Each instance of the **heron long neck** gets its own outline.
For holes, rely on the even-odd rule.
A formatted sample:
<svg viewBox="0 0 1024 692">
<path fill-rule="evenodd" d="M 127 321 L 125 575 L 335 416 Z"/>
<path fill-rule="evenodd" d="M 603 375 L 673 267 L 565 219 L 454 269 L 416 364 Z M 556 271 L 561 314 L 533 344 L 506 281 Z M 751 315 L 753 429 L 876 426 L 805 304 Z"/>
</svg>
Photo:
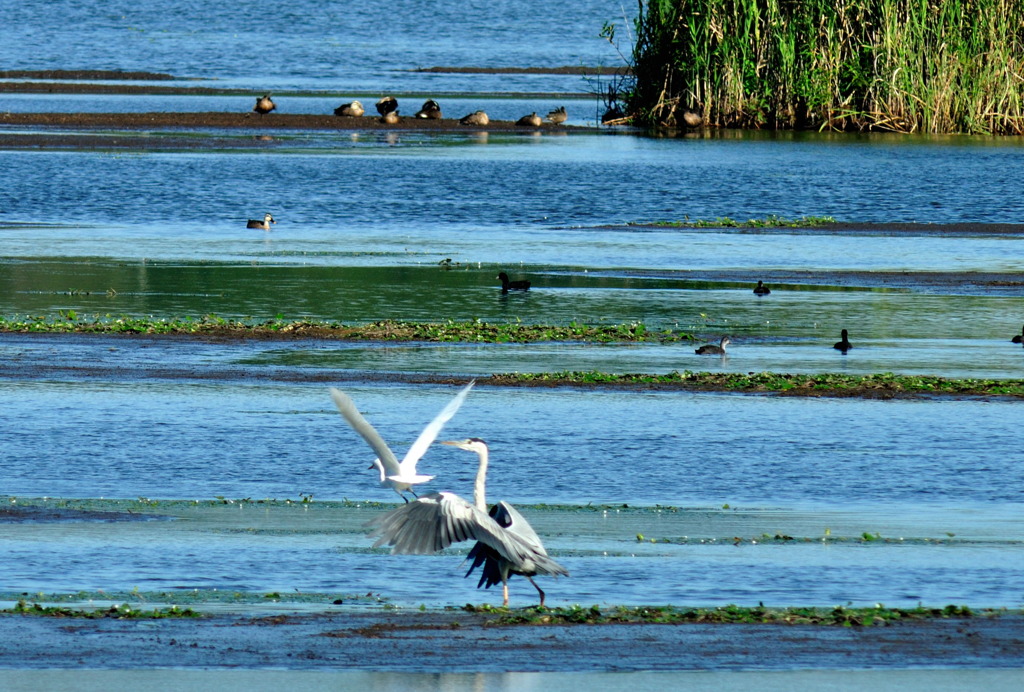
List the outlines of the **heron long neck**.
<svg viewBox="0 0 1024 692">
<path fill-rule="evenodd" d="M 475 480 L 474 491 L 474 505 L 483 512 L 487 512 L 486 497 L 486 477 L 488 462 L 488 449 L 485 447 L 478 450 L 479 460 L 479 465 Z"/>
</svg>

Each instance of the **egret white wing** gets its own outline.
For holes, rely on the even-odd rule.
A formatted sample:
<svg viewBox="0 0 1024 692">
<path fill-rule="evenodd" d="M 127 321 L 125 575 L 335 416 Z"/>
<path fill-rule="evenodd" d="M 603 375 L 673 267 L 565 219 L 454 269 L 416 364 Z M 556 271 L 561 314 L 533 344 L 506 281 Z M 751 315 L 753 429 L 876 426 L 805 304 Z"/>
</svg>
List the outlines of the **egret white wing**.
<svg viewBox="0 0 1024 692">
<path fill-rule="evenodd" d="M 416 476 L 416 465 L 419 459 L 424 455 L 443 427 L 455 414 L 464 402 L 469 392 L 475 384 L 475 379 L 461 390 L 457 395 L 426 427 L 420 434 L 409 449 L 400 464 L 399 476 Z"/>
<path fill-rule="evenodd" d="M 336 388 L 330 388 L 330 394 L 340 413 L 354 430 L 367 442 L 377 455 L 384 467 L 387 474 L 396 474 L 400 473 L 399 463 L 395 455 L 377 432 L 365 419 L 359 412 L 351 398 Z"/>
</svg>

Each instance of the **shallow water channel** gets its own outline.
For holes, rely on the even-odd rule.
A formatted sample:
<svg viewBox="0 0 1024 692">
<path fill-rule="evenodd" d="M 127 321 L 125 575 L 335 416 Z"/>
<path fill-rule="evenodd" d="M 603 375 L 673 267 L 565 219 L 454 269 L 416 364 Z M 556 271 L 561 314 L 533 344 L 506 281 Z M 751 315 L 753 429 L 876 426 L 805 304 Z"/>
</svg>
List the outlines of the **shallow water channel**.
<svg viewBox="0 0 1024 692">
<path fill-rule="evenodd" d="M 372 455 L 332 408 L 326 386 L 342 386 L 399 451 L 454 393 L 454 387 L 410 383 L 409 377 L 559 370 L 910 373 L 976 378 L 1020 378 L 1024 351 L 1009 338 L 1021 331 L 1024 276 L 1020 147 L 1018 140 L 815 134 L 711 133 L 656 139 L 629 131 L 541 133 L 261 131 L 46 132 L 119 138 L 0 150 L 0 314 L 115 319 L 120 316 L 312 319 L 359 323 L 385 319 L 645 325 L 691 332 L 697 341 L 660 345 L 343 343 L 323 341 L 216 341 L 142 337 L 0 335 L 1 489 L 12 507 L 79 498 L 83 509 L 129 511 L 142 522 L 89 516 L 0 522 L 1 598 L 40 593 L 192 600 L 204 607 L 285 607 L 265 594 L 323 594 L 311 602 L 442 606 L 496 599 L 461 577 L 459 554 L 397 558 L 371 549 L 360 524 L 398 496 L 378 487 L 367 467 Z M 479 386 L 444 435 L 485 437 L 494 451 L 489 494 L 521 505 L 571 578 L 547 584 L 550 603 L 835 605 L 840 604 L 1019 606 L 1024 575 L 1019 402 L 1010 400 L 845 400 L 587 389 L 513 390 Z M 437 74 L 402 71 L 417 66 L 474 63 L 459 39 L 471 14 L 443 3 L 442 54 L 400 37 L 384 52 L 355 49 L 348 72 L 334 66 L 339 49 L 368 37 L 307 26 L 323 3 L 302 2 L 283 37 L 293 57 L 225 65 L 223 46 L 237 45 L 246 28 L 229 10 L 211 10 L 209 32 L 183 32 L 143 8 L 129 20 L 83 16 L 77 30 L 98 39 L 82 58 L 107 67 L 109 46 L 149 46 L 121 69 L 151 69 L 160 55 L 175 55 L 180 87 L 193 75 L 221 87 L 281 91 L 281 113 L 318 113 L 347 98 L 401 89 L 405 103 L 440 94 L 450 115 L 482 107 L 501 119 L 567 104 L 573 126 L 593 122 L 599 107 L 574 76 Z M 491 65 L 597 64 L 615 57 L 605 41 L 563 40 L 620 9 L 592 3 L 558 8 L 563 20 L 529 33 L 513 8 L 501 6 L 507 32 L 529 34 L 521 52 L 481 55 Z M 11 95 L 4 108 L 14 111 L 247 111 L 249 99 L 231 95 Z M 421 467 L 439 478 L 426 489 L 470 493 L 476 459 L 457 450 L 431 449 Z M 692 219 L 828 216 L 854 223 L 841 229 L 693 227 Z M 36 44 L 46 31 L 18 31 L 0 52 L 11 68 L 64 67 L 63 58 Z M 495 276 L 502 269 L 534 283 L 526 294 L 500 294 Z M 700 358 L 693 346 L 729 334 L 733 341 L 727 358 Z M 270 232 L 247 230 L 244 221 L 270 211 L 279 221 Z M 26 24 L 60 33 L 68 20 L 55 12 Z M 513 581 L 513 604 L 533 603 L 532 587 Z M 856 348 L 845 356 L 830 348 L 846 328 Z M 774 289 L 765 299 L 750 294 L 759 278 Z M 368 22 L 380 7 L 352 10 Z M 503 45 L 492 26 L 485 45 Z"/>
</svg>

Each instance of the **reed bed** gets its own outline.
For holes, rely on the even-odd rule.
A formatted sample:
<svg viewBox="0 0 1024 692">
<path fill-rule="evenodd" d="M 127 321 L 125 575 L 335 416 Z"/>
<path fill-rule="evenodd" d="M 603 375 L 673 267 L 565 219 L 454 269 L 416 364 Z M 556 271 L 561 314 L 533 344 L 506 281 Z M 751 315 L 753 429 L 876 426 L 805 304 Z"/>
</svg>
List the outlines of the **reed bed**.
<svg viewBox="0 0 1024 692">
<path fill-rule="evenodd" d="M 900 132 L 1016 134 L 1024 133 L 1024 0 L 641 0 L 631 66 L 634 79 L 622 94 L 626 111 L 638 125 L 683 127 L 686 112 L 701 114 L 704 124 L 726 127 L 894 131 Z"/>
</svg>

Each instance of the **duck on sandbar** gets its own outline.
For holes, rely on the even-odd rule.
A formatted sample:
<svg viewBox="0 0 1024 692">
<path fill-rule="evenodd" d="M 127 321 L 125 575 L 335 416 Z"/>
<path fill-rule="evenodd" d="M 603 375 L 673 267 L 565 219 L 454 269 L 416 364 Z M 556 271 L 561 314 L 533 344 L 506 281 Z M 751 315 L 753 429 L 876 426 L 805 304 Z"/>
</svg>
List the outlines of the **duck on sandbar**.
<svg viewBox="0 0 1024 692">
<path fill-rule="evenodd" d="M 256 99 L 256 103 L 252 111 L 262 115 L 264 115 L 276 109 L 276 104 L 272 101 L 270 93 Z"/>
<path fill-rule="evenodd" d="M 442 112 L 438 103 L 432 99 L 428 99 L 423 104 L 420 110 L 415 113 L 414 117 L 422 119 L 442 119 Z"/>
<path fill-rule="evenodd" d="M 391 124 L 396 124 L 400 121 L 400 117 L 398 111 L 394 110 L 395 111 L 390 111 L 382 115 L 379 119 L 380 123 Z"/>
<path fill-rule="evenodd" d="M 840 351 L 845 355 L 848 350 L 852 348 L 852 344 L 848 341 L 848 330 L 842 328 L 841 333 L 841 340 L 833 345 L 833 348 Z"/>
<path fill-rule="evenodd" d="M 517 120 L 515 124 L 517 126 L 532 127 L 540 127 L 542 124 L 542 119 L 535 112 L 524 116 Z"/>
<path fill-rule="evenodd" d="M 484 126 L 489 125 L 489 116 L 482 110 L 478 110 L 461 118 L 459 122 L 463 125 Z"/>
<path fill-rule="evenodd" d="M 557 125 L 563 123 L 567 120 L 567 114 L 564 105 L 550 111 L 546 116 L 549 121 Z"/>
<path fill-rule="evenodd" d="M 266 213 L 262 221 L 251 219 L 247 221 L 247 229 L 261 229 L 266 231 L 270 231 L 270 224 L 272 223 L 276 224 L 276 221 L 270 213 Z"/>
<path fill-rule="evenodd" d="M 391 112 L 397 111 L 398 107 L 398 100 L 391 96 L 385 96 L 378 100 L 376 104 L 376 109 L 381 116 L 383 116 Z"/>
<path fill-rule="evenodd" d="M 497 278 L 502 282 L 502 293 L 506 293 L 512 290 L 518 290 L 527 291 L 531 286 L 531 282 L 527 280 L 522 280 L 510 281 L 509 277 L 506 272 L 500 272 Z"/>
<path fill-rule="evenodd" d="M 763 281 L 759 280 L 756 287 L 752 290 L 754 294 L 760 296 L 771 294 L 771 290 L 767 287 L 763 285 Z"/>
<path fill-rule="evenodd" d="M 701 355 L 726 355 L 726 346 L 731 343 L 731 339 L 727 336 L 723 336 L 718 345 L 712 344 L 705 344 L 695 350 L 695 353 Z"/>
<path fill-rule="evenodd" d="M 334 115 L 346 117 L 360 117 L 366 112 L 360 101 L 355 100 L 350 103 L 343 104 L 334 109 Z"/>
</svg>

